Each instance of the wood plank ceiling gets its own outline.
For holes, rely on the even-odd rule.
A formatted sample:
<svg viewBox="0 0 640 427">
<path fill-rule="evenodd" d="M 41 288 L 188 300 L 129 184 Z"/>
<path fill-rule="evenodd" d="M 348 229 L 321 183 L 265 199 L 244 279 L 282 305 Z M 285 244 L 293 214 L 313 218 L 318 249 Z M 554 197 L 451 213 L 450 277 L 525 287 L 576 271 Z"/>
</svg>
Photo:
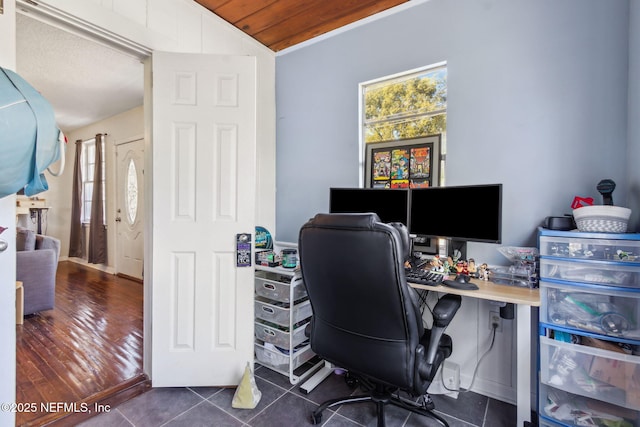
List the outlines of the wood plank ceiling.
<svg viewBox="0 0 640 427">
<path fill-rule="evenodd" d="M 274 51 L 279 51 L 385 10 L 410 0 L 194 0 L 198 3 L 260 42 Z"/>
</svg>

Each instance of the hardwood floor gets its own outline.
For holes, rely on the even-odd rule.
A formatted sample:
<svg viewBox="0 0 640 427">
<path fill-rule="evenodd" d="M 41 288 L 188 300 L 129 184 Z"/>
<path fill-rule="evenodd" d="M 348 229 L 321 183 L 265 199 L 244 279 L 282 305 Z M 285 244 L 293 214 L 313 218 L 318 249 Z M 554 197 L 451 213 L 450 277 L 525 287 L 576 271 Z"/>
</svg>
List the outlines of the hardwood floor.
<svg viewBox="0 0 640 427">
<path fill-rule="evenodd" d="M 45 425 L 70 426 L 97 413 L 96 408 L 103 410 L 145 391 L 151 386 L 142 369 L 143 345 L 143 284 L 106 273 L 68 261 L 59 263 L 56 281 L 56 304 L 55 309 L 27 316 L 23 325 L 16 325 L 17 380 L 16 401 L 26 410 L 16 413 L 16 426 L 40 426 Z"/>
</svg>

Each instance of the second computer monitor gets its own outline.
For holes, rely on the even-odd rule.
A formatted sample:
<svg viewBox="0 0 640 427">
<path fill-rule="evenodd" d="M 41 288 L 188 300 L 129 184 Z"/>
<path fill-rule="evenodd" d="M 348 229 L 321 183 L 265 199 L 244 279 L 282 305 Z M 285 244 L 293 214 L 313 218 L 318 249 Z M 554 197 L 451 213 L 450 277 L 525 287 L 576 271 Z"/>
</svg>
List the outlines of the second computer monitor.
<svg viewBox="0 0 640 427">
<path fill-rule="evenodd" d="M 382 222 L 386 223 L 395 222 L 400 222 L 408 226 L 408 208 L 409 194 L 407 189 L 384 189 L 362 188 L 330 188 L 330 213 L 376 213 Z"/>
<path fill-rule="evenodd" d="M 458 186 L 448 187 L 435 187 L 412 190 L 409 220 L 409 230 L 413 234 L 436 238 L 444 238 L 463 242 L 470 241 L 494 243 L 501 243 L 501 220 L 502 188 L 501 184 Z"/>
</svg>

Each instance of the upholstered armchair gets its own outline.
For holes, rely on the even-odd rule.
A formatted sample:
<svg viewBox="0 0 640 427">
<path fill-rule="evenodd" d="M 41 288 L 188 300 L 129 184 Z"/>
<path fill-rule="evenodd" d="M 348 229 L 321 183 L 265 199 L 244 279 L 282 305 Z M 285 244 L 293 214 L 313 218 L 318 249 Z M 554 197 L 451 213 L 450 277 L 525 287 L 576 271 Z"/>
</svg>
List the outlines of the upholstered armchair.
<svg viewBox="0 0 640 427">
<path fill-rule="evenodd" d="M 23 282 L 24 296 L 24 314 L 26 315 L 55 308 L 55 288 L 57 267 L 60 249 L 60 241 L 53 237 L 37 234 L 31 230 L 19 227 L 16 232 L 16 280 Z"/>
</svg>

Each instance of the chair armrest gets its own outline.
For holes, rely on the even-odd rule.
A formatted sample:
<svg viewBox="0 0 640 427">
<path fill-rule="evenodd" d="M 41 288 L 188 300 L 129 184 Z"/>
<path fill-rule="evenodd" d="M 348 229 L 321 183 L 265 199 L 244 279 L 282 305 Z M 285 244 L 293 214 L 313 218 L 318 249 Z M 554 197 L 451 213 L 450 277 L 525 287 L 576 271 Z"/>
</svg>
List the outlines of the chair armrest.
<svg viewBox="0 0 640 427">
<path fill-rule="evenodd" d="M 42 250 L 22 251 L 16 251 L 16 280 L 26 282 L 31 282 L 40 280 L 43 276 L 55 279 L 55 274 L 57 269 L 56 254 L 54 249 L 40 249 Z"/>
<path fill-rule="evenodd" d="M 461 305 L 461 296 L 457 295 L 447 294 L 438 301 L 432 312 L 433 312 L 434 327 L 442 328 L 446 328 L 452 320 L 457 311 Z"/>
<path fill-rule="evenodd" d="M 440 364 L 451 353 L 451 341 L 449 337 L 444 335 L 445 330 L 452 320 L 457 311 L 461 305 L 461 296 L 457 295 L 447 294 L 440 299 L 433 310 L 434 325 L 428 333 L 428 346 L 420 354 L 418 369 L 421 378 L 431 380 L 435 374 Z M 446 347 L 446 354 L 442 353 Z M 444 348 L 440 348 L 444 343 Z"/>
</svg>

